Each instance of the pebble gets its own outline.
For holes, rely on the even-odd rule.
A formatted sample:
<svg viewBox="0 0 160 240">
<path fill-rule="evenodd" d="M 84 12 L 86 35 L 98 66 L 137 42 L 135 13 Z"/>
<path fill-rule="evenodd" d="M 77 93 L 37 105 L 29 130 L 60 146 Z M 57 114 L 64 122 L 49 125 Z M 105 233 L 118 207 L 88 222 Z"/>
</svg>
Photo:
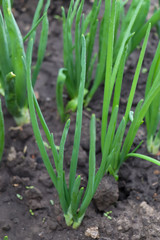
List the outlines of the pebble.
<svg viewBox="0 0 160 240">
<path fill-rule="evenodd" d="M 132 226 L 132 224 L 131 220 L 130 220 L 126 217 L 122 216 L 124 217 L 120 219 L 117 221 L 118 228 L 117 226 L 118 231 L 122 231 L 123 233 L 129 231 Z"/>
<path fill-rule="evenodd" d="M 44 186 L 49 188 L 53 187 L 53 184 L 51 179 L 48 174 L 44 174 L 40 176 L 38 180 L 40 181 L 38 182 L 41 182 Z"/>
<path fill-rule="evenodd" d="M 12 228 L 11 227 L 10 223 L 7 222 L 6 221 L 2 227 L 2 230 L 4 231 L 8 231 Z"/>
<path fill-rule="evenodd" d="M 34 188 L 29 189 L 25 191 L 25 196 L 29 199 L 42 199 L 42 195 L 43 196 L 41 192 L 38 188 L 34 187 Z"/>
<path fill-rule="evenodd" d="M 144 201 L 139 205 L 139 211 L 141 214 L 145 214 L 149 216 L 153 216 L 155 214 L 155 210 Z"/>
<path fill-rule="evenodd" d="M 47 222 L 50 229 L 51 230 L 56 230 L 58 226 L 58 222 L 57 222 L 53 220 L 50 220 Z"/>
<path fill-rule="evenodd" d="M 90 237 L 94 239 L 99 239 L 100 235 L 99 237 L 99 231 L 97 226 L 88 228 L 87 229 L 85 232 L 85 236 Z"/>
</svg>

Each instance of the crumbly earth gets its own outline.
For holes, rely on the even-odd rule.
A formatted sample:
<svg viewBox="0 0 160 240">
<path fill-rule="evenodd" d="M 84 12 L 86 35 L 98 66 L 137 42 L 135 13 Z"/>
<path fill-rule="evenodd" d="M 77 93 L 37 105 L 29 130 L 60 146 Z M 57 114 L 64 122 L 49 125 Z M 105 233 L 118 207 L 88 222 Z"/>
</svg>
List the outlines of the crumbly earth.
<svg viewBox="0 0 160 240">
<path fill-rule="evenodd" d="M 119 172 L 119 181 L 117 182 L 110 176 L 105 176 L 98 189 L 87 211 L 81 226 L 76 230 L 66 226 L 60 206 L 57 193 L 50 179 L 44 166 L 32 132 L 32 128 L 30 124 L 18 129 L 9 113 L 7 111 L 4 104 L 4 99 L 2 99 L 5 122 L 5 149 L 2 161 L 0 164 L 0 240 L 6 235 L 12 240 L 87 240 L 91 239 L 112 240 L 160 240 L 160 168 L 152 164 L 139 159 L 129 159 L 124 163 Z M 51 2 L 51 7 L 49 11 L 50 29 L 47 51 L 37 82 L 35 90 L 39 93 L 39 103 L 49 128 L 54 134 L 56 144 L 59 145 L 64 125 L 60 121 L 56 108 L 55 93 L 56 79 L 59 68 L 63 67 L 62 50 L 62 22 L 54 17 L 61 14 L 61 4 L 67 8 L 69 1 L 56 0 Z M 78 167 L 78 173 L 83 176 L 83 184 L 86 186 L 88 171 L 89 131 L 89 121 L 92 112 L 96 113 L 97 121 L 97 168 L 101 160 L 100 145 L 100 130 L 101 112 L 103 92 L 103 84 L 98 90 L 90 104 L 88 109 L 84 109 L 81 143 Z M 29 30 L 37 0 L 14 0 L 14 13 L 23 35 Z M 125 72 L 119 119 L 123 116 L 124 111 L 127 101 L 127 95 L 130 88 L 135 68 L 139 54 L 139 49 L 132 54 L 128 60 Z M 68 174 L 74 133 L 75 116 L 74 112 L 71 116 L 71 125 L 65 148 L 65 169 Z M 143 67 L 149 69 L 158 41 L 155 31 L 153 28 L 148 45 Z M 147 77 L 147 73 L 140 75 L 139 82 L 134 100 L 134 106 L 144 95 L 144 90 Z M 146 134 L 145 126 L 142 126 L 137 135 L 134 142 L 134 148 L 143 138 L 144 142 L 138 152 L 148 154 L 145 146 Z M 91 5 L 87 0 L 84 7 L 87 12 Z M 33 62 L 36 58 L 37 40 Z"/>
</svg>

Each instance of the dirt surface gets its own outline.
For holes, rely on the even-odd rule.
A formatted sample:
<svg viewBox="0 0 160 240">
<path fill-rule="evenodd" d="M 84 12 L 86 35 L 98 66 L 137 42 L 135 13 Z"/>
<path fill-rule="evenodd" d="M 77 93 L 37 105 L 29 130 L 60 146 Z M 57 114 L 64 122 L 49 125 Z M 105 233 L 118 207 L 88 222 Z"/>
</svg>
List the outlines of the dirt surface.
<svg viewBox="0 0 160 240">
<path fill-rule="evenodd" d="M 67 227 L 64 221 L 63 214 L 60 207 L 57 193 L 50 179 L 44 166 L 33 135 L 32 128 L 30 124 L 19 129 L 15 128 L 16 126 L 12 118 L 5 108 L 4 99 L 2 99 L 5 124 L 5 149 L 0 168 L 0 240 L 6 235 L 12 240 L 81 240 L 86 240 L 98 238 L 102 240 L 156 240 L 160 239 L 160 168 L 152 164 L 139 159 L 129 159 L 124 163 L 119 172 L 119 181 L 117 182 L 110 176 L 105 176 L 102 181 L 87 211 L 81 226 L 77 230 Z M 62 50 L 62 22 L 54 17 L 61 14 L 61 5 L 68 6 L 68 1 L 52 1 L 49 12 L 50 28 L 48 44 L 46 55 L 37 82 L 35 90 L 39 92 L 39 103 L 51 132 L 53 132 L 56 144 L 59 145 L 62 132 L 64 126 L 60 121 L 56 108 L 55 93 L 56 79 L 59 68 L 63 67 Z M 89 129 L 89 121 L 92 112 L 96 113 L 97 121 L 97 166 L 101 159 L 100 146 L 100 128 L 103 87 L 101 85 L 89 106 L 88 110 L 85 109 L 83 113 L 83 122 L 81 142 L 78 167 L 78 173 L 83 176 L 85 187 L 88 173 Z M 24 36 L 30 27 L 37 1 L 25 0 L 15 0 L 14 11 L 17 21 Z M 130 56 L 127 62 L 125 72 L 119 119 L 122 117 L 127 101 L 127 96 L 132 80 L 139 53 L 139 49 Z M 67 173 L 69 170 L 69 166 L 73 140 L 75 119 L 76 115 L 73 113 L 71 116 L 71 125 L 65 149 L 65 167 Z M 155 31 L 153 28 L 148 45 L 143 67 L 149 69 L 158 41 Z M 134 106 L 144 95 L 144 90 L 147 77 L 147 73 L 141 74 L 134 101 Z M 146 134 L 145 126 L 143 125 L 136 136 L 133 147 L 143 138 L 144 142 L 138 152 L 148 154 L 145 146 Z M 85 12 L 91 7 L 91 3 L 86 1 Z M 108 212 L 109 217 L 103 215 Z"/>
</svg>

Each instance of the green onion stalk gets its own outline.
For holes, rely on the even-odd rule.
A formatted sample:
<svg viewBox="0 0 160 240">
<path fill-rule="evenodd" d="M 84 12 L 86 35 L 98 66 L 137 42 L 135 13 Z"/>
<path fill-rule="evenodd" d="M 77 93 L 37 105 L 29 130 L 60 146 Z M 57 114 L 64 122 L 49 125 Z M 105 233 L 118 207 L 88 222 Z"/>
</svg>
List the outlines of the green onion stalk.
<svg viewBox="0 0 160 240">
<path fill-rule="evenodd" d="M 12 7 L 13 5 L 13 0 L 10 0 L 11 4 Z M 2 1 L 4 0 L 0 0 L 0 6 L 2 6 Z"/>
<path fill-rule="evenodd" d="M 34 43 L 36 34 L 36 29 L 40 22 L 42 22 L 42 27 L 37 56 L 37 61 L 33 69 L 33 74 L 32 83 L 34 87 L 37 77 L 44 55 L 46 47 L 48 31 L 48 23 L 47 12 L 50 2 L 49 0 L 46 2 L 43 13 L 42 17 L 40 16 L 43 8 L 44 2 L 43 0 L 39 0 L 35 13 L 31 29 L 27 35 L 23 38 L 19 28 L 15 19 L 12 12 L 10 0 L 2 0 L 2 12 L 0 9 L 0 51 L 2 56 L 4 56 L 0 58 L 0 94 L 4 95 L 7 108 L 10 113 L 14 118 L 18 126 L 30 122 L 27 99 L 26 84 L 26 67 L 27 63 L 25 50 L 24 47 L 24 43 L 28 38 L 32 38 Z"/>
</svg>

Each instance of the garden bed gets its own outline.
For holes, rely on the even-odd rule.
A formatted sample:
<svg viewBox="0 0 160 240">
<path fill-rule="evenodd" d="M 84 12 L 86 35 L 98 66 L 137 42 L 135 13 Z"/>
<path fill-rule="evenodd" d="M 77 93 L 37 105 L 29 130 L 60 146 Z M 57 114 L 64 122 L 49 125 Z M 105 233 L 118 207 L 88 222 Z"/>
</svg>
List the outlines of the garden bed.
<svg viewBox="0 0 160 240">
<path fill-rule="evenodd" d="M 119 170 L 119 181 L 115 182 L 114 178 L 108 175 L 104 177 L 96 194 L 87 211 L 81 226 L 76 230 L 66 226 L 59 202 L 58 196 L 45 168 L 34 138 L 31 125 L 26 125 L 22 128 L 17 128 L 11 116 L 5 107 L 3 99 L 2 99 L 5 124 L 5 149 L 0 167 L 0 239 L 7 235 L 10 240 L 41 240 L 87 240 L 96 238 L 110 240 L 147 240 L 160 239 L 160 168 L 157 166 L 143 160 L 132 158 L 128 159 Z M 50 30 L 46 55 L 37 81 L 36 88 L 39 103 L 49 128 L 54 133 L 55 143 L 59 145 L 64 125 L 60 121 L 56 106 L 55 92 L 56 80 L 59 68 L 63 66 L 62 49 L 62 22 L 54 16 L 61 15 L 61 5 L 68 6 L 68 1 L 58 1 L 52 1 L 49 12 Z M 87 109 L 83 110 L 83 119 L 81 143 L 78 167 L 78 172 L 83 178 L 82 184 L 86 187 L 86 181 L 88 173 L 89 133 L 89 124 L 91 113 L 95 113 L 97 120 L 97 137 L 96 141 L 97 163 L 97 168 L 101 159 L 100 144 L 100 127 L 103 90 L 103 85 L 101 85 Z M 14 9 L 14 13 L 23 34 L 27 32 L 30 27 L 37 1 L 26 0 L 17 1 L 15 0 Z M 123 115 L 127 100 L 128 92 L 130 88 L 139 53 L 137 49 L 129 58 L 126 66 L 121 100 L 120 113 L 120 120 Z M 152 60 L 157 46 L 158 38 L 154 28 L 151 33 L 143 65 L 143 67 L 149 69 Z M 75 119 L 76 113 L 71 113 L 71 124 L 65 148 L 65 168 L 69 173 L 69 162 L 73 143 Z M 141 73 L 141 74 L 134 101 L 133 107 L 144 95 L 145 84 L 147 77 L 147 73 Z M 145 125 L 142 125 L 134 141 L 134 148 L 142 139 L 144 142 L 139 150 L 140 153 L 147 154 L 146 145 L 146 134 Z M 91 3 L 86 0 L 85 12 L 91 7 Z"/>
</svg>

